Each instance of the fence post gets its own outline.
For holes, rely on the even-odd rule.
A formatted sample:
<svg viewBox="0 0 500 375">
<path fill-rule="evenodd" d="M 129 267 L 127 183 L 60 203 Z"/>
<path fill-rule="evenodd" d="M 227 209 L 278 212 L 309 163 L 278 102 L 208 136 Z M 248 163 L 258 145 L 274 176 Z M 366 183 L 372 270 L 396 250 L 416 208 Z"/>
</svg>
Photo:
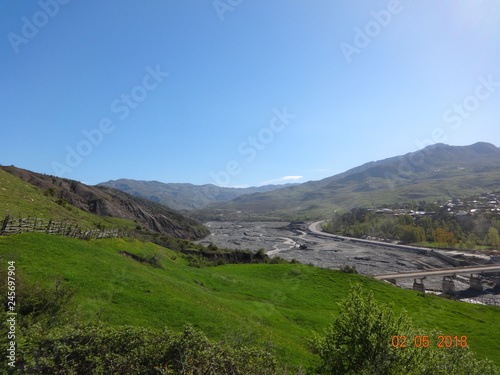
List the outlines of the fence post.
<svg viewBox="0 0 500 375">
<path fill-rule="evenodd" d="M 5 231 L 10 218 L 9 215 L 7 215 L 4 220 L 2 224 L 2 226 L 0 230 L 0 235 L 2 235 Z"/>
<path fill-rule="evenodd" d="M 50 219 L 47 225 L 46 232 L 45 230 L 46 234 L 51 234 L 49 233 L 51 228 L 52 220 Z"/>
</svg>

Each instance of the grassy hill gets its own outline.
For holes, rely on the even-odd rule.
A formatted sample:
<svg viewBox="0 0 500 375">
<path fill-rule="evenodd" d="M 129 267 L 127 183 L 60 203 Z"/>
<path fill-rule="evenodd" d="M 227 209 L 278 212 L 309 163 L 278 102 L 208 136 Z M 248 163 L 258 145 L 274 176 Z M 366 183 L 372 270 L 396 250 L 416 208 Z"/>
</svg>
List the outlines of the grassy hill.
<svg viewBox="0 0 500 375">
<path fill-rule="evenodd" d="M 118 190 L 107 187 L 94 187 L 85 185 L 80 182 L 37 173 L 19 168 L 0 166 L 2 180 L 0 188 L 6 200 L 0 203 L 0 210 L 15 215 L 20 212 L 24 215 L 37 216 L 54 219 L 58 217 L 71 219 L 77 223 L 81 217 L 88 225 L 92 216 L 109 217 L 120 219 L 135 223 L 149 230 L 178 238 L 200 239 L 209 234 L 208 230 L 200 223 L 184 216 L 168 207 L 146 199 L 130 195 Z M 77 215 L 68 215 L 64 210 L 71 211 L 76 209 Z M 10 173 L 12 177 L 7 176 L 6 172 Z M 83 211 L 90 215 L 82 215 Z"/>
<path fill-rule="evenodd" d="M 482 357 L 488 357 L 500 366 L 500 308 L 456 302 L 393 287 L 382 282 L 362 276 L 297 264 L 248 264 L 201 268 L 190 267 L 180 253 L 148 243 L 124 239 L 110 239 L 85 241 L 42 234 L 31 233 L 0 238 L 0 253 L 1 265 L 12 260 L 16 261 L 17 272 L 23 283 L 37 282 L 46 285 L 53 285 L 57 278 L 76 290 L 75 302 L 83 320 L 101 319 L 110 325 L 129 325 L 149 327 L 170 327 L 178 331 L 188 322 L 204 330 L 212 338 L 232 340 L 257 340 L 271 343 L 282 357 L 293 363 L 307 363 L 317 359 L 308 349 L 307 339 L 314 330 L 320 331 L 331 323 L 338 312 L 338 302 L 345 297 L 352 284 L 359 283 L 366 289 L 373 291 L 376 299 L 384 303 L 393 303 L 395 310 L 405 309 L 425 335 L 435 328 L 447 335 L 468 335 L 470 347 Z M 155 256 L 161 268 L 133 260 L 130 253 L 148 260 Z"/>
<path fill-rule="evenodd" d="M 98 216 L 84 211 L 70 205 L 56 197 L 55 197 L 9 173 L 0 168 L 0 218 L 2 219 L 9 214 L 12 217 L 34 217 L 47 220 L 77 224 L 86 229 L 90 229 L 98 227 L 111 228 L 117 228 L 125 230 L 129 230 L 133 229 L 138 225 L 135 222 L 128 220 L 106 216 Z"/>
</svg>

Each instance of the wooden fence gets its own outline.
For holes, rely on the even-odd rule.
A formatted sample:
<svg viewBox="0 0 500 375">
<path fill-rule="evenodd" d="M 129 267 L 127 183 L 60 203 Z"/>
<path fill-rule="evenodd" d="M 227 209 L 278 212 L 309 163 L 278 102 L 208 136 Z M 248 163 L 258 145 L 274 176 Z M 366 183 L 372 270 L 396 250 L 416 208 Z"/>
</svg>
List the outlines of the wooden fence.
<svg viewBox="0 0 500 375">
<path fill-rule="evenodd" d="M 78 225 L 44 220 L 39 218 L 11 218 L 8 215 L 4 220 L 0 222 L 0 235 L 8 235 L 29 232 L 36 232 L 75 238 L 86 240 L 93 239 L 112 238 L 123 237 L 124 233 L 117 229 L 98 229 L 86 230 L 79 227 Z"/>
</svg>

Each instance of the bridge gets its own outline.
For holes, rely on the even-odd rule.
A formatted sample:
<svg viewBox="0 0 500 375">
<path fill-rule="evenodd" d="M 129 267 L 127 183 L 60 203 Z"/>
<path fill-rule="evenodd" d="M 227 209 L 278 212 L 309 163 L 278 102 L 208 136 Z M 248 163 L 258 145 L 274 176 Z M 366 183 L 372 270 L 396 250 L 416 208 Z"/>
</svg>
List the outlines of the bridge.
<svg viewBox="0 0 500 375">
<path fill-rule="evenodd" d="M 457 265 L 457 267 L 442 269 L 435 269 L 422 271 L 392 274 L 385 274 L 373 276 L 375 279 L 386 280 L 396 284 L 396 279 L 403 279 L 414 278 L 413 289 L 423 293 L 425 292 L 425 287 L 422 280 L 428 276 L 443 276 L 442 292 L 448 294 L 455 294 L 455 286 L 452 277 L 458 274 L 470 274 L 470 288 L 479 291 L 483 290 L 480 277 L 474 276 L 485 272 L 492 273 L 499 272 L 495 278 L 496 285 L 495 288 L 500 288 L 500 264 L 480 266 L 458 267 L 459 263 L 452 258 L 427 248 L 388 243 L 370 240 L 358 239 L 326 233 L 320 230 L 320 225 L 323 221 L 318 221 L 309 225 L 309 234 L 322 237 L 329 237 L 336 240 L 348 241 L 372 245 L 389 247 L 438 257 L 453 265 Z"/>
<path fill-rule="evenodd" d="M 450 276 L 456 274 L 476 274 L 484 272 L 500 272 L 500 265 L 487 265 L 485 266 L 461 267 L 450 268 L 448 269 L 442 269 L 430 270 L 414 272 L 391 274 L 377 275 L 373 277 L 380 280 L 394 279 L 409 278 L 422 278 L 428 276 Z"/>
<path fill-rule="evenodd" d="M 500 272 L 500 265 L 488 265 L 486 266 L 458 267 L 447 269 L 442 269 L 414 272 L 391 274 L 378 275 L 374 276 L 375 279 L 386 280 L 396 284 L 397 279 L 414 278 L 413 289 L 421 293 L 425 293 L 425 286 L 422 280 L 428 276 L 443 276 L 442 285 L 442 292 L 451 295 L 455 294 L 455 285 L 452 276 L 459 274 L 470 274 L 470 289 L 482 292 L 483 288 L 480 277 L 474 276 L 474 274 L 480 274 L 484 272 Z M 500 288 L 500 277 L 498 273 L 495 279 L 495 288 Z"/>
</svg>

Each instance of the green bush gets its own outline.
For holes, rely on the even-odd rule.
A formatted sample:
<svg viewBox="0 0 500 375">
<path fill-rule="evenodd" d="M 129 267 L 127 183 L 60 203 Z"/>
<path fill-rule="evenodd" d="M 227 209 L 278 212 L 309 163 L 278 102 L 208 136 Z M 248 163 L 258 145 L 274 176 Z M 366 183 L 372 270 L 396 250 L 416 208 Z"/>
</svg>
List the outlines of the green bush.
<svg viewBox="0 0 500 375">
<path fill-rule="evenodd" d="M 182 333 L 174 334 L 167 330 L 162 331 L 135 327 L 109 327 L 93 323 L 54 329 L 46 334 L 37 333 L 31 336 L 31 342 L 19 351 L 19 359 L 17 363 L 17 374 L 135 374 L 139 375 L 178 374 L 234 375 L 243 374 L 275 374 L 280 372 L 274 355 L 262 348 L 241 346 L 236 348 L 231 348 L 223 344 L 210 341 L 204 334 L 190 326 L 186 326 Z"/>
<path fill-rule="evenodd" d="M 417 374 L 421 375 L 430 374 L 459 374 L 463 375 L 500 374 L 499 369 L 487 360 L 478 360 L 473 353 L 466 347 L 438 348 L 435 343 L 426 347 L 413 345 L 413 338 L 418 335 L 426 335 L 435 338 L 439 335 L 435 332 L 423 333 L 414 327 L 404 311 L 398 315 L 390 308 L 378 304 L 374 299 L 372 293 L 364 295 L 361 286 L 354 286 L 341 306 L 341 311 L 333 326 L 329 327 L 323 334 L 315 334 L 311 340 L 312 346 L 321 359 L 321 363 L 316 370 L 318 374 L 353 374 L 375 375 L 382 374 Z M 392 342 L 393 337 L 405 335 L 408 339 L 408 344 L 404 347 L 393 347 Z"/>
<path fill-rule="evenodd" d="M 255 258 L 258 260 L 265 260 L 267 256 L 266 256 L 264 248 L 259 248 L 257 252 L 255 254 Z"/>
<path fill-rule="evenodd" d="M 355 267 L 356 266 L 342 265 L 339 270 L 342 272 L 347 273 L 357 274 L 357 271 Z"/>
<path fill-rule="evenodd" d="M 48 189 L 43 192 L 43 193 L 45 196 L 49 196 L 54 197 L 56 194 L 56 192 L 54 188 L 53 187 L 49 187 Z"/>
<path fill-rule="evenodd" d="M 213 244 L 215 243 L 210 243 L 207 248 L 208 250 L 213 251 L 217 251 L 218 249 L 217 245 Z"/>
</svg>

